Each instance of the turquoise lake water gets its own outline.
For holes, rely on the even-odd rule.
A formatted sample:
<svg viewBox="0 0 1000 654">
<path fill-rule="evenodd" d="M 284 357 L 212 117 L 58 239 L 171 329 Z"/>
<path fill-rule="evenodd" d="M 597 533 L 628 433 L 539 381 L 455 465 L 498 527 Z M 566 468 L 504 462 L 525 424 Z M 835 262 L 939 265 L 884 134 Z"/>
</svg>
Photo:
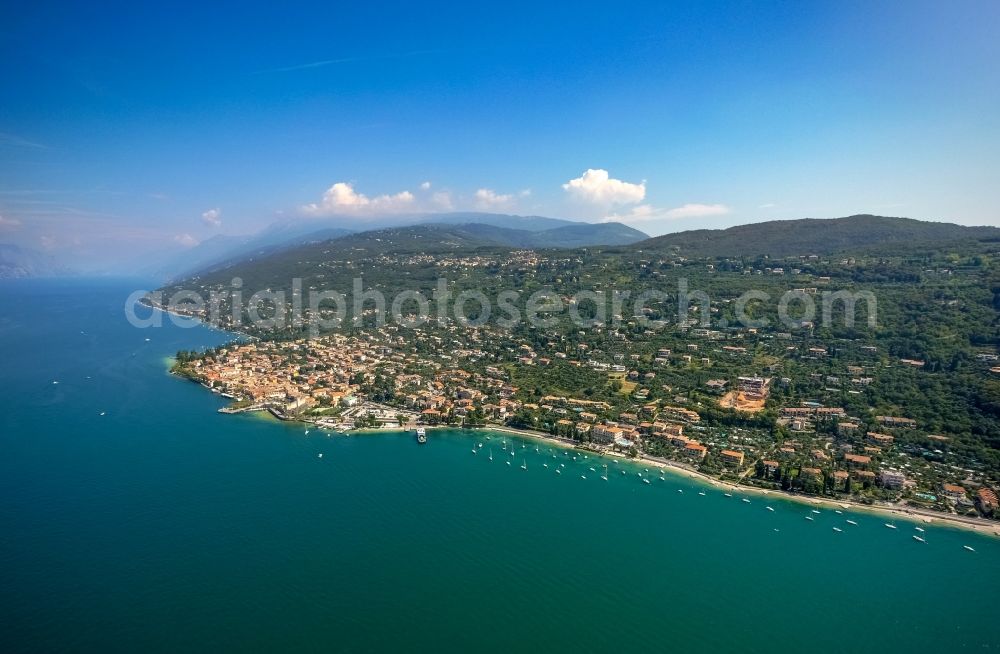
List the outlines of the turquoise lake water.
<svg viewBox="0 0 1000 654">
<path fill-rule="evenodd" d="M 1000 541 L 950 528 L 927 527 L 925 545 L 912 540 L 912 523 L 886 530 L 878 517 L 823 512 L 807 522 L 808 508 L 774 498 L 725 498 L 721 491 L 677 476 L 641 484 L 638 466 L 611 462 L 609 482 L 600 479 L 602 461 L 557 451 L 543 444 L 485 432 L 435 431 L 423 447 L 407 434 L 328 437 L 261 417 L 218 414 L 223 399 L 166 373 L 165 358 L 177 351 L 222 343 L 228 337 L 202 327 L 137 330 L 126 323 L 122 303 L 135 284 L 110 280 L 0 283 L 0 609 L 0 651 L 431 651 L 435 652 L 600 651 L 763 652 L 817 650 L 892 652 L 986 651 L 1000 649 Z M 504 438 L 517 449 L 512 459 L 499 446 Z"/>
</svg>

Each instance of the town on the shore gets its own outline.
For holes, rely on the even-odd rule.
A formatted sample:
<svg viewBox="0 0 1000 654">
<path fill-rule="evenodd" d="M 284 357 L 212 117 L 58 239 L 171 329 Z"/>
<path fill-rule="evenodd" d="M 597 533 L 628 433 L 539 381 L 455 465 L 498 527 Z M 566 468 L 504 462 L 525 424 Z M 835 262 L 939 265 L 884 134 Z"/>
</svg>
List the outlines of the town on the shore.
<svg viewBox="0 0 1000 654">
<path fill-rule="evenodd" d="M 725 482 L 886 507 L 940 512 L 961 518 L 998 519 L 996 483 L 987 473 L 957 464 L 948 434 L 928 433 L 916 420 L 903 415 L 881 415 L 808 401 L 786 401 L 796 396 L 785 391 L 795 380 L 804 385 L 846 387 L 857 396 L 887 368 L 919 375 L 924 362 L 906 359 L 890 361 L 872 346 L 861 345 L 824 364 L 839 369 L 837 375 L 810 373 L 802 381 L 781 376 L 779 360 L 822 361 L 831 354 L 823 347 L 797 348 L 778 338 L 761 338 L 750 328 L 737 339 L 708 329 L 689 329 L 675 349 L 648 345 L 641 335 L 609 328 L 604 334 L 537 338 L 533 343 L 512 341 L 509 334 L 490 328 L 403 328 L 391 325 L 376 329 L 289 341 L 246 340 L 204 352 L 180 352 L 173 371 L 233 400 L 224 412 L 267 411 L 282 419 L 309 422 L 329 431 L 445 425 L 472 427 L 500 426 L 546 433 L 589 450 L 658 459 Z M 593 384 L 580 391 L 563 391 L 567 377 Z"/>
</svg>

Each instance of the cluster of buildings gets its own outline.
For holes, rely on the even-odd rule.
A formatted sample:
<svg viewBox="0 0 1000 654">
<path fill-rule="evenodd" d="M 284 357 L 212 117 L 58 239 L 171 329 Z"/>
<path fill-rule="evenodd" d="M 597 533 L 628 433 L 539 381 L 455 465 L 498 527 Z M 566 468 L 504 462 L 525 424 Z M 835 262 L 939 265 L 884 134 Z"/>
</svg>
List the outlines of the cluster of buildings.
<svg viewBox="0 0 1000 654">
<path fill-rule="evenodd" d="M 437 324 L 411 330 L 392 325 L 295 341 L 254 341 L 234 344 L 182 362 L 180 371 L 236 401 L 238 410 L 269 410 L 276 415 L 316 421 L 325 426 L 344 429 L 364 424 L 503 424 L 540 430 L 585 443 L 590 448 L 664 456 L 711 473 L 754 477 L 763 483 L 781 483 L 809 492 L 857 493 L 877 490 L 883 498 L 902 495 L 958 511 L 976 510 L 989 516 L 997 507 L 996 495 L 986 483 L 970 483 L 939 466 L 948 479 L 931 480 L 909 466 L 900 443 L 901 435 L 919 432 L 916 419 L 895 415 L 851 415 L 847 408 L 811 402 L 780 408 L 774 425 L 788 429 L 780 440 L 765 430 L 750 433 L 704 425 L 702 402 L 660 380 L 677 370 L 705 370 L 713 365 L 698 343 L 677 344 L 679 352 L 660 346 L 644 350 L 633 334 L 611 328 L 588 339 L 573 340 L 554 333 L 532 343 L 520 342 L 491 327 L 469 328 Z M 736 398 L 730 406 L 750 414 L 764 410 L 775 386 L 784 389 L 791 383 L 775 363 L 758 374 L 731 374 L 705 379 L 694 387 Z M 628 386 L 611 398 L 588 399 L 572 394 L 554 394 L 546 387 L 521 388 L 521 371 L 565 367 L 569 364 Z M 501 262 L 493 255 L 434 258 L 435 266 L 532 265 L 529 253 L 511 253 Z M 713 350 L 732 368 L 753 360 L 746 346 L 727 344 Z M 850 364 L 845 377 L 860 384 L 872 383 L 873 367 Z M 839 382 L 841 373 L 805 380 L 821 388 Z M 718 332 L 692 329 L 687 336 L 719 341 Z M 827 348 L 813 347 L 800 356 L 818 360 L 828 355 Z M 931 435 L 926 438 L 944 447 L 949 437 Z M 723 399 L 712 400 L 718 406 L 726 406 Z"/>
</svg>

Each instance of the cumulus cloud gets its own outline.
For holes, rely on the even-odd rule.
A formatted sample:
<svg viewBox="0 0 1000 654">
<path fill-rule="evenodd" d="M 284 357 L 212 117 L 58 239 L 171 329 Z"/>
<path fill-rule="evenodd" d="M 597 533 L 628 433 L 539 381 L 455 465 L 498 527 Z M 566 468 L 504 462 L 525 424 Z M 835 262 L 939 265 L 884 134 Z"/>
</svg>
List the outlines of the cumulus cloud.
<svg viewBox="0 0 1000 654">
<path fill-rule="evenodd" d="M 199 241 L 188 233 L 183 233 L 185 234 L 180 234 L 174 237 L 174 241 L 184 247 L 193 247 L 198 245 Z"/>
<path fill-rule="evenodd" d="M 430 189 L 432 185 L 430 181 L 426 181 L 420 184 L 420 186 L 421 190 L 425 190 L 425 191 Z"/>
<path fill-rule="evenodd" d="M 19 220 L 7 218 L 0 214 L 0 228 L 12 228 L 20 226 L 22 224 Z"/>
<path fill-rule="evenodd" d="M 320 203 L 311 203 L 300 208 L 302 212 L 311 215 L 329 215 L 341 213 L 361 214 L 368 213 L 392 213 L 412 210 L 415 199 L 411 192 L 405 191 L 390 195 L 382 195 L 371 198 L 366 195 L 355 191 L 352 184 L 347 182 L 337 182 L 326 190 Z"/>
<path fill-rule="evenodd" d="M 223 211 L 219 208 L 213 208 L 202 213 L 202 220 L 209 226 L 217 228 L 221 226 L 222 222 L 221 217 Z"/>
<path fill-rule="evenodd" d="M 571 179 L 561 187 L 577 199 L 594 204 L 607 206 L 619 204 L 629 204 L 641 202 L 644 198 L 646 193 L 645 180 L 637 184 L 615 179 L 610 177 L 608 171 L 601 169 L 587 169 L 579 178 Z"/>
</svg>

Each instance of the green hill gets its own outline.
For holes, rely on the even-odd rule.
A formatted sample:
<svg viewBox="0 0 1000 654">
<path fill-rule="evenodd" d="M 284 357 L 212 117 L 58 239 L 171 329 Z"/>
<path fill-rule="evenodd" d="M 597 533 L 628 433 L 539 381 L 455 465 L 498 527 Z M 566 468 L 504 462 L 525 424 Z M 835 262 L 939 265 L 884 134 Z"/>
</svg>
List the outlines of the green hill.
<svg viewBox="0 0 1000 654">
<path fill-rule="evenodd" d="M 825 255 L 841 252 L 881 251 L 887 253 L 900 247 L 906 248 L 935 246 L 947 243 L 1000 239 L 1000 227 L 967 227 L 949 223 L 927 222 L 904 218 L 862 215 L 835 219 L 802 219 L 749 224 L 718 230 L 695 230 L 663 235 L 634 244 L 633 248 L 645 250 L 668 250 L 689 257 L 728 257 L 766 255 L 776 257 L 816 254 Z"/>
</svg>

